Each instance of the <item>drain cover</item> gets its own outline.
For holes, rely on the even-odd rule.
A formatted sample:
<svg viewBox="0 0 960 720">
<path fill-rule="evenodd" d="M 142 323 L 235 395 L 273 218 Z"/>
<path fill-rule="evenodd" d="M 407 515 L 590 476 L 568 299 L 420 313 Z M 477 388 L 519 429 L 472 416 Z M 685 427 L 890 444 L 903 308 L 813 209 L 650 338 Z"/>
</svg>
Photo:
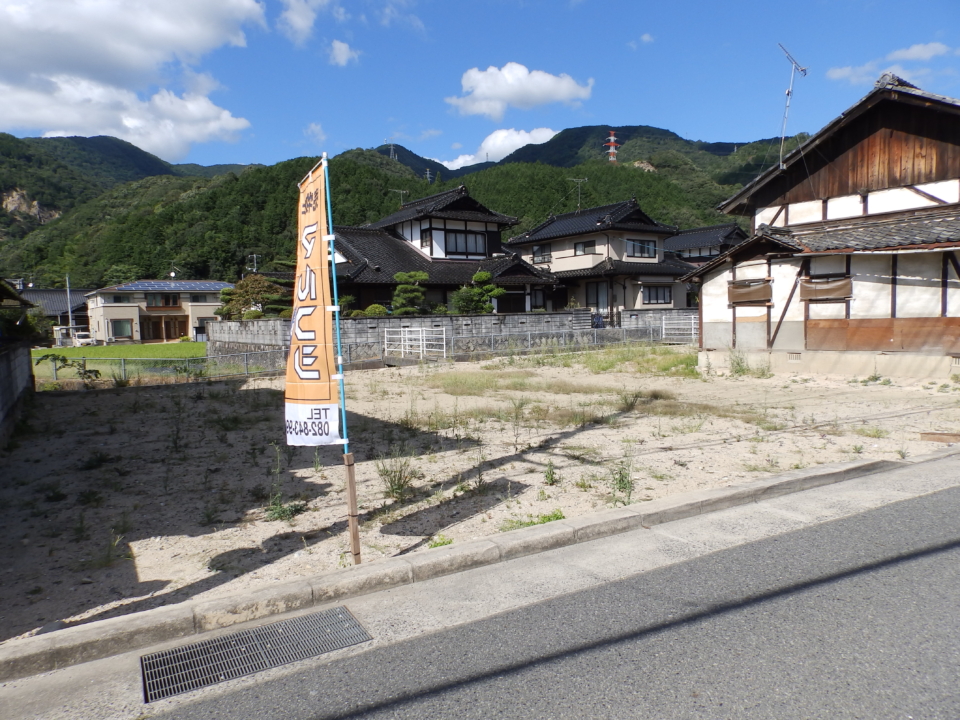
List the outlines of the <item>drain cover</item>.
<svg viewBox="0 0 960 720">
<path fill-rule="evenodd" d="M 339 607 L 271 624 L 141 657 L 144 699 L 147 703 L 289 663 L 370 640 L 370 636 L 345 607 Z"/>
</svg>

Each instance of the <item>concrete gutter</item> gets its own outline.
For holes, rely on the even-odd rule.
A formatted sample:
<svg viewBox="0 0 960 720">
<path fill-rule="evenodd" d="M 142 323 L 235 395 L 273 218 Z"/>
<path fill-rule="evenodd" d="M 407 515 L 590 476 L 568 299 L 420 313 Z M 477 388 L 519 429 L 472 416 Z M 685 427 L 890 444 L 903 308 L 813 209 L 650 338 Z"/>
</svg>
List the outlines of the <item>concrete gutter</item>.
<svg viewBox="0 0 960 720">
<path fill-rule="evenodd" d="M 438 548 L 283 583 L 250 592 L 209 600 L 191 601 L 76 626 L 0 645 L 0 682 L 25 677 L 227 627 L 233 625 L 434 578 L 595 539 L 756 502 L 914 464 L 936 460 L 960 453 L 960 446 L 951 446 L 939 451 L 901 461 L 867 461 L 825 464 L 735 486 L 691 492 L 518 530 L 470 542 Z"/>
</svg>

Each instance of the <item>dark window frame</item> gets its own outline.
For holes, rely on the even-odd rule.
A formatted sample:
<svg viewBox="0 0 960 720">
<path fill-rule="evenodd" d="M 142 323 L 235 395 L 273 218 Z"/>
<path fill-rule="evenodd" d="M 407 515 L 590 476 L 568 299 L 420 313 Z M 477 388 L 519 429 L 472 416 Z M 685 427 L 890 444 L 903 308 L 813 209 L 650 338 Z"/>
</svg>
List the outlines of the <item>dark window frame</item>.
<svg viewBox="0 0 960 720">
<path fill-rule="evenodd" d="M 455 255 L 476 256 L 487 256 L 487 237 L 485 232 L 452 230 L 446 230 L 444 238 L 445 242 L 445 252 L 447 256 Z M 470 239 L 475 239 L 480 244 L 482 244 L 482 249 L 470 250 Z M 458 246 L 462 236 L 462 251 Z M 454 249 L 451 249 L 451 240 L 453 240 Z"/>
<path fill-rule="evenodd" d="M 657 258 L 657 241 L 646 239 L 626 239 L 626 247 L 627 257 L 636 258 Z"/>
<path fill-rule="evenodd" d="M 587 241 L 576 242 L 574 245 L 574 255 L 578 256 L 596 254 L 596 240 L 591 240 Z"/>
<path fill-rule="evenodd" d="M 672 292 L 673 288 L 672 285 L 642 285 L 642 305 L 665 305 L 673 303 Z"/>
<path fill-rule="evenodd" d="M 548 263 L 552 261 L 551 243 L 545 243 L 547 244 L 534 245 L 532 248 L 532 263 L 536 264 L 541 263 Z"/>
</svg>

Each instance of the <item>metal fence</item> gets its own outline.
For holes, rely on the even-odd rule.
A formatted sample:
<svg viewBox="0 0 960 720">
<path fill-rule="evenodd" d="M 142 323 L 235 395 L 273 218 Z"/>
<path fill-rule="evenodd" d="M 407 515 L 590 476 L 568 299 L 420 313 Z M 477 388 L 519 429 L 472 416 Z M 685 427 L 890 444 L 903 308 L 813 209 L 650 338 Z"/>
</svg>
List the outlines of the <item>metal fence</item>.
<svg viewBox="0 0 960 720">
<path fill-rule="evenodd" d="M 661 321 L 661 342 L 672 344 L 697 344 L 699 335 L 699 320 L 697 315 L 689 316 L 664 316 Z"/>
<path fill-rule="evenodd" d="M 87 381 L 96 381 L 96 372 L 102 380 L 138 385 L 171 383 L 238 376 L 278 374 L 285 371 L 287 350 L 282 348 L 276 350 L 206 357 L 180 358 L 69 358 L 71 366 L 58 369 L 56 361 L 42 362 L 33 369 L 38 382 L 84 379 L 84 370 L 92 373 L 86 376 Z"/>
<path fill-rule="evenodd" d="M 398 355 L 402 358 L 433 359 L 444 359 L 447 355 L 446 329 L 403 328 L 399 329 L 384 329 L 383 355 Z"/>
</svg>

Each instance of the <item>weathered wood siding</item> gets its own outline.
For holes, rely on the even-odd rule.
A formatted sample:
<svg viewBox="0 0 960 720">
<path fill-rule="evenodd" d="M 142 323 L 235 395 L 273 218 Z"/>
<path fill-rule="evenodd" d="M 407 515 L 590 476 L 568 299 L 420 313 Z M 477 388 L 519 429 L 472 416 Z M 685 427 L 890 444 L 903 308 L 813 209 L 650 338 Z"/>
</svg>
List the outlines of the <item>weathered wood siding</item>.
<svg viewBox="0 0 960 720">
<path fill-rule="evenodd" d="M 853 195 L 862 190 L 871 191 L 940 181 L 957 177 L 960 166 L 960 118 L 955 114 L 909 104 L 882 101 L 816 148 L 806 154 L 804 162 L 795 163 L 779 178 L 757 192 L 750 203 L 755 207 L 768 207 Z"/>
</svg>

